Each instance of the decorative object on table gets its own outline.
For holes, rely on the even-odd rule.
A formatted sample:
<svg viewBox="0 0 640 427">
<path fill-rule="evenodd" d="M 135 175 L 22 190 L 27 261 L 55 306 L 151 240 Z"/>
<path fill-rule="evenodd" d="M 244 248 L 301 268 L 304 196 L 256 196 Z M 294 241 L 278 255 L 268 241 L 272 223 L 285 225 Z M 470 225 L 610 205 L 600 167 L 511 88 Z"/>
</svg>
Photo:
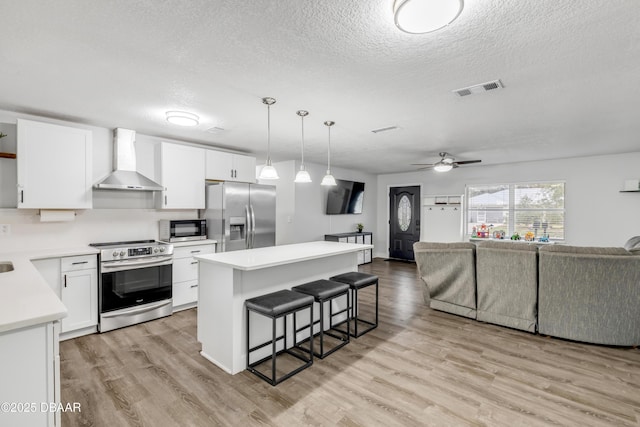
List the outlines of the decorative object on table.
<svg viewBox="0 0 640 427">
<path fill-rule="evenodd" d="M 474 226 L 473 225 L 471 237 L 473 238 L 477 238 L 478 236 L 477 232 L 477 228 Z"/>
<path fill-rule="evenodd" d="M 492 233 L 494 239 L 504 239 L 505 235 L 505 232 L 502 230 L 497 230 Z"/>
<path fill-rule="evenodd" d="M 544 235 L 542 236 L 537 240 L 540 242 L 544 243 L 548 243 L 549 241 L 549 237 L 548 235 Z"/>
<path fill-rule="evenodd" d="M 535 234 L 533 232 L 529 231 L 525 233 L 524 240 L 527 241 L 534 241 L 535 239 Z"/>
<path fill-rule="evenodd" d="M 482 223 L 477 233 L 479 235 L 476 237 L 484 238 L 488 238 L 489 236 L 489 230 L 487 225 Z"/>
<path fill-rule="evenodd" d="M 358 223 L 357 225 L 357 229 L 360 234 L 363 230 L 364 226 L 362 223 Z"/>
<path fill-rule="evenodd" d="M 518 232 L 515 232 L 511 237 L 510 239 L 515 241 L 519 241 L 521 238 Z"/>
</svg>

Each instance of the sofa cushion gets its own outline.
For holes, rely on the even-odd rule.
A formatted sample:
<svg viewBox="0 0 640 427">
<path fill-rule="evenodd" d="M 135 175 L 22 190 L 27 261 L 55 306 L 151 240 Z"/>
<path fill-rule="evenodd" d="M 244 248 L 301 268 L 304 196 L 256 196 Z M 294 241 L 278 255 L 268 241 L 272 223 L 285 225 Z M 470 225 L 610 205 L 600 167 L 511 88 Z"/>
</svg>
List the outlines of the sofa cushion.
<svg viewBox="0 0 640 427">
<path fill-rule="evenodd" d="M 537 252 L 537 246 L 534 244 L 529 244 L 521 242 L 516 242 L 508 240 L 503 241 L 481 241 L 477 243 L 478 248 L 496 249 L 511 250 L 533 252 Z"/>
</svg>

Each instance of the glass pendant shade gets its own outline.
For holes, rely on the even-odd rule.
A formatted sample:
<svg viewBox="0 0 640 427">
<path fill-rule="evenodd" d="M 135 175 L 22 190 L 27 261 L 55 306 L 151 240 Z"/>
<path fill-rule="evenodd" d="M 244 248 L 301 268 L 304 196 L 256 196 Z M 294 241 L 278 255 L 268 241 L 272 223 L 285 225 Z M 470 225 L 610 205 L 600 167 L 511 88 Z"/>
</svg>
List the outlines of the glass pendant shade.
<svg viewBox="0 0 640 427">
<path fill-rule="evenodd" d="M 261 171 L 259 177 L 259 179 L 264 180 L 275 180 L 279 179 L 279 177 L 277 171 L 270 161 L 261 169 Z"/>
<path fill-rule="evenodd" d="M 312 182 L 311 178 L 308 172 L 306 171 L 304 163 L 304 118 L 309 114 L 308 111 L 300 110 L 295 113 L 301 117 L 301 127 L 302 131 L 301 136 L 301 162 L 300 169 L 297 173 L 294 182 L 297 183 L 308 183 Z"/>
<path fill-rule="evenodd" d="M 336 123 L 332 121 L 325 121 L 324 123 L 328 129 L 328 167 L 325 175 L 322 180 L 321 185 L 324 186 L 333 186 L 337 185 L 335 178 L 332 176 L 330 168 L 331 148 L 331 135 L 330 128 Z"/>
<path fill-rule="evenodd" d="M 455 20 L 460 14 L 463 8 L 463 0 L 395 0 L 393 7 L 395 24 L 402 31 L 412 34 L 420 34 L 427 33 L 438 30 L 446 26 Z"/>
<path fill-rule="evenodd" d="M 321 184 L 323 186 L 336 186 L 337 184 L 335 178 L 331 175 L 330 170 L 327 170 L 327 174 L 323 177 Z"/>
<path fill-rule="evenodd" d="M 308 172 L 301 166 L 301 168 L 297 173 L 294 182 L 299 183 L 308 183 L 312 182 L 311 178 Z"/>
<path fill-rule="evenodd" d="M 267 160 L 264 167 L 261 170 L 258 178 L 261 180 L 275 180 L 279 179 L 277 171 L 273 165 L 270 156 L 270 106 L 274 104 L 276 101 L 274 98 L 266 97 L 262 98 L 262 102 L 267 105 L 268 117 L 268 145 Z"/>
</svg>

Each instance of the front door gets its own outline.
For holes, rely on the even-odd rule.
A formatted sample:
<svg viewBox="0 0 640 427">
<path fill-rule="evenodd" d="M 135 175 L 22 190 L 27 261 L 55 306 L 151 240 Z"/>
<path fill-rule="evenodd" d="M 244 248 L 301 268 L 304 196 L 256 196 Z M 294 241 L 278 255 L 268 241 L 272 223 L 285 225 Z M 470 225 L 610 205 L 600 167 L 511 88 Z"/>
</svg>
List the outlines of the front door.
<svg viewBox="0 0 640 427">
<path fill-rule="evenodd" d="M 420 186 L 409 186 L 405 187 L 392 187 L 390 190 L 389 241 L 389 258 L 408 260 L 415 260 L 413 249 L 413 244 L 420 240 Z"/>
</svg>

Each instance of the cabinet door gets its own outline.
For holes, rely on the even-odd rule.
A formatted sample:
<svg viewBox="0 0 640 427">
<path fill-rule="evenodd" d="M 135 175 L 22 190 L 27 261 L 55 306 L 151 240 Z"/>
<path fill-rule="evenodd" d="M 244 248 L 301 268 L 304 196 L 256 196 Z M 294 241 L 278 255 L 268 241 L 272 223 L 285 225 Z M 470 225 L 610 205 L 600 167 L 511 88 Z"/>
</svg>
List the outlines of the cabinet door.
<svg viewBox="0 0 640 427">
<path fill-rule="evenodd" d="M 213 150 L 206 150 L 206 179 L 215 180 L 233 180 L 234 178 L 233 154 L 230 153 L 220 152 Z M 255 176 L 255 169 L 254 174 Z"/>
<path fill-rule="evenodd" d="M 242 182 L 256 183 L 256 158 L 248 156 L 240 155 L 234 155 L 233 160 L 234 177 L 233 180 Z"/>
<path fill-rule="evenodd" d="M 166 209 L 204 209 L 205 205 L 205 149 L 168 143 L 161 143 L 161 181 L 165 189 L 162 193 L 160 207 Z"/>
<path fill-rule="evenodd" d="M 61 299 L 68 311 L 67 317 L 62 319 L 62 332 L 67 332 L 83 328 L 97 325 L 97 271 L 93 269 L 66 272 L 62 274 Z"/>
<path fill-rule="evenodd" d="M 17 162 L 18 208 L 83 209 L 92 208 L 92 131 L 19 119 L 17 119 Z"/>
</svg>

